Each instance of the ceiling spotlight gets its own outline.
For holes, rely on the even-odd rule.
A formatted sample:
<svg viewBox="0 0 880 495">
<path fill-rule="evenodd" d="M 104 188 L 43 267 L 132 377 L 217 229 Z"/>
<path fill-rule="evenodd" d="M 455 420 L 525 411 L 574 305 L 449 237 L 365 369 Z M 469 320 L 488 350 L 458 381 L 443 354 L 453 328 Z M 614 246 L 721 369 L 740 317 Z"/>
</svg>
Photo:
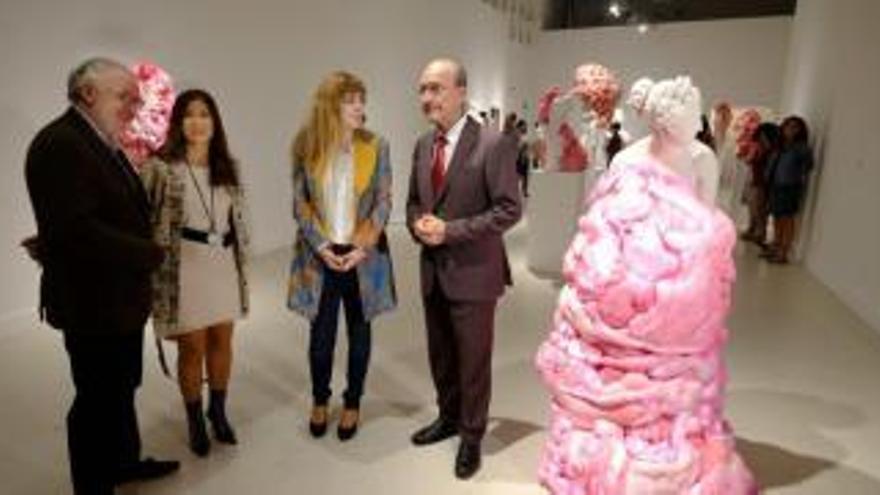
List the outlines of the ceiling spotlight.
<svg viewBox="0 0 880 495">
<path fill-rule="evenodd" d="M 622 15 L 622 9 L 620 4 L 616 2 L 613 2 L 609 5 L 608 12 L 612 17 L 616 18 L 620 18 Z"/>
<path fill-rule="evenodd" d="M 640 23 L 637 28 L 637 29 L 640 34 L 645 34 L 647 33 L 649 29 L 649 25 L 646 23 Z"/>
</svg>

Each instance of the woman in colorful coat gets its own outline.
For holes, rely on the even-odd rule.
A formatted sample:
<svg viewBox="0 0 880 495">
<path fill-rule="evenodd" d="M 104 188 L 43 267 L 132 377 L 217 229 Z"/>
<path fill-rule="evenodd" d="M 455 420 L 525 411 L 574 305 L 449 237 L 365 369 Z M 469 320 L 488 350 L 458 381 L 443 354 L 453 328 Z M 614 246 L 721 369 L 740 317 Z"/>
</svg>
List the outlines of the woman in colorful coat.
<svg viewBox="0 0 880 495">
<path fill-rule="evenodd" d="M 235 320 L 244 316 L 248 310 L 248 290 L 245 272 L 249 242 L 243 193 L 236 164 L 229 152 L 222 122 L 214 99 L 204 90 L 188 90 L 178 96 L 173 107 L 166 143 L 156 157 L 145 164 L 141 173 L 152 208 L 153 239 L 166 250 L 166 259 L 154 275 L 154 287 L 152 321 L 156 336 L 175 340 L 178 346 L 178 382 L 187 413 L 190 449 L 200 457 L 206 456 L 210 449 L 202 403 L 203 369 L 207 370 L 210 398 L 207 414 L 217 440 L 222 443 L 237 444 L 236 435 L 227 418 L 225 404 L 232 362 L 232 335 Z"/>
<path fill-rule="evenodd" d="M 364 128 L 365 85 L 355 75 L 340 71 L 329 74 L 319 86 L 313 98 L 310 116 L 297 133 L 293 146 L 293 215 L 298 227 L 290 271 L 288 307 L 310 320 L 309 360 L 312 380 L 313 406 L 309 423 L 312 435 L 319 438 L 327 431 L 330 384 L 340 302 L 344 304 L 348 339 L 347 387 L 343 395 L 344 405 L 337 431 L 340 440 L 348 440 L 357 432 L 359 410 L 371 349 L 371 322 L 377 315 L 396 307 L 396 298 L 390 253 L 384 229 L 390 213 L 392 177 L 388 145 L 383 139 Z"/>
</svg>

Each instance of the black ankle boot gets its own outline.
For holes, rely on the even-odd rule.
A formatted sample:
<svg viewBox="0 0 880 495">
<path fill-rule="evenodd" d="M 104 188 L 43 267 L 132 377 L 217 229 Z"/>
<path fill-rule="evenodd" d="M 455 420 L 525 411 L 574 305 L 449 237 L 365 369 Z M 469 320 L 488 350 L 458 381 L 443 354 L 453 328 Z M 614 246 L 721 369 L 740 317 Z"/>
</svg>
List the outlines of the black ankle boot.
<svg viewBox="0 0 880 495">
<path fill-rule="evenodd" d="M 207 416 L 211 423 L 215 438 L 220 442 L 233 445 L 237 444 L 237 438 L 235 433 L 226 416 L 225 408 L 226 390 L 210 390 L 210 399 Z"/>
<path fill-rule="evenodd" d="M 189 446 L 191 451 L 199 457 L 203 457 L 207 456 L 210 450 L 210 441 L 208 437 L 206 428 L 201 399 L 191 403 L 186 403 L 186 408 L 189 437 Z"/>
</svg>

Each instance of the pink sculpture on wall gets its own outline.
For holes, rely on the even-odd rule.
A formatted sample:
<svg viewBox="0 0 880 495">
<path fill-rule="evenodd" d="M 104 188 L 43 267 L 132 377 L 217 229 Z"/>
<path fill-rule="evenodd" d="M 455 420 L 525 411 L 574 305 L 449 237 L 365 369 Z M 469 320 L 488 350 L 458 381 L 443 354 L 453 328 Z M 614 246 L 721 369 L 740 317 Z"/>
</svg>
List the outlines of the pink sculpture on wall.
<svg viewBox="0 0 880 495">
<path fill-rule="evenodd" d="M 731 302 L 731 286 L 736 274 L 731 254 L 735 241 L 735 229 L 725 214 L 698 198 L 690 181 L 661 164 L 648 159 L 609 171 L 592 191 L 588 212 L 580 218 L 577 233 L 564 258 L 565 285 L 560 294 L 549 337 L 540 348 L 535 362 L 552 395 L 550 430 L 539 468 L 540 482 L 555 495 L 752 495 L 759 493 L 752 476 L 735 451 L 733 434 L 723 415 L 726 372 L 722 351 L 728 336 L 725 321 Z"/>
<path fill-rule="evenodd" d="M 164 143 L 175 96 L 172 81 L 167 72 L 157 65 L 149 62 L 140 62 L 133 64 L 130 68 L 137 78 L 143 104 L 136 116 L 120 136 L 121 143 L 132 163 L 138 166 L 143 162 Z"/>
</svg>

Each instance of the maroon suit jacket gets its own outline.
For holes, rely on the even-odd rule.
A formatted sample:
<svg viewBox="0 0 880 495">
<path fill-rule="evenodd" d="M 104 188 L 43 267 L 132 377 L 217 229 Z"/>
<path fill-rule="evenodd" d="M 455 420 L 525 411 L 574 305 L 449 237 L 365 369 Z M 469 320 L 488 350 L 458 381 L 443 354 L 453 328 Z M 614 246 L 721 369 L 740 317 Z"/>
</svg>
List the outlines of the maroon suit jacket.
<svg viewBox="0 0 880 495">
<path fill-rule="evenodd" d="M 448 168 L 443 188 L 435 195 L 431 181 L 432 151 L 436 130 L 431 130 L 420 137 L 415 147 L 407 203 L 407 226 L 413 234 L 413 224 L 422 214 L 433 213 L 447 222 L 445 243 L 435 247 L 423 246 L 420 259 L 422 293 L 426 297 L 438 284 L 449 300 L 473 301 L 492 300 L 501 296 L 505 286 L 512 282 L 502 234 L 519 220 L 522 211 L 516 166 L 518 148 L 516 139 L 482 127 L 468 116 Z"/>
</svg>

